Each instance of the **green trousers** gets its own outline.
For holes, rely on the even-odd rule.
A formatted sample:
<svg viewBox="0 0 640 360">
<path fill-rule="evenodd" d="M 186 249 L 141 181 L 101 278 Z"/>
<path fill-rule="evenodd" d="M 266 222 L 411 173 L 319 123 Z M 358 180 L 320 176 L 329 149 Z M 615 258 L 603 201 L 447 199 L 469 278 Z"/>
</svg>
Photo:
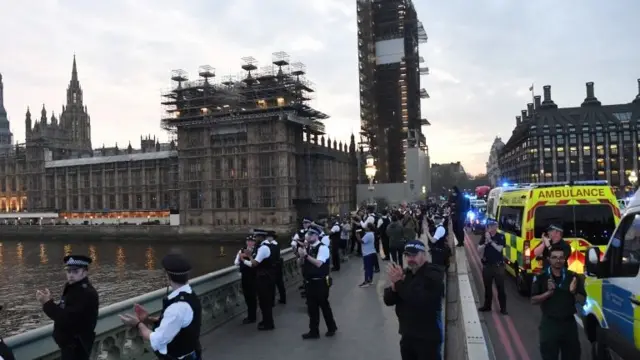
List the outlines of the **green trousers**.
<svg viewBox="0 0 640 360">
<path fill-rule="evenodd" d="M 566 320 L 560 320 L 548 318 L 543 315 L 541 321 L 539 328 L 540 349 L 542 360 L 581 360 L 581 349 L 577 324 L 573 317 Z"/>
</svg>

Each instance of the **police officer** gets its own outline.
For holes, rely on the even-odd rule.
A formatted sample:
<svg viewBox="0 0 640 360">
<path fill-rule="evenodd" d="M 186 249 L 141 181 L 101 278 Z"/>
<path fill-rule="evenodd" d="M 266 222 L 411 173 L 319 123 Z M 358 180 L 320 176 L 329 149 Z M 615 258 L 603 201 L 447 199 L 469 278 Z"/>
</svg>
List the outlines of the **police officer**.
<svg viewBox="0 0 640 360">
<path fill-rule="evenodd" d="M 383 300 L 386 306 L 395 306 L 395 311 L 398 318 L 400 336 L 400 350 L 402 360 L 441 360 L 441 347 L 444 340 L 444 335 L 442 325 L 442 303 L 444 296 L 444 267 L 428 264 L 424 244 L 418 240 L 411 240 L 406 243 L 404 250 L 407 260 L 408 268 L 405 272 L 399 265 L 392 263 L 388 266 L 388 275 L 392 285 L 384 290 Z"/>
<path fill-rule="evenodd" d="M 245 264 L 242 260 L 242 253 L 247 255 L 251 254 L 255 257 L 257 253 L 257 248 L 255 245 L 255 240 L 251 234 L 246 239 L 246 246 L 239 251 L 235 259 L 234 264 L 239 267 L 241 275 L 241 284 L 245 302 L 247 309 L 247 317 L 241 322 L 244 324 L 256 323 L 257 305 L 257 294 L 256 290 L 257 282 L 257 273 L 255 269 Z"/>
<path fill-rule="evenodd" d="M 63 262 L 66 270 L 67 282 L 64 287 L 61 299 L 58 303 L 54 302 L 48 289 L 36 291 L 36 298 L 43 306 L 43 311 L 54 323 L 53 337 L 56 343 L 60 347 L 62 360 L 78 360 L 89 359 L 94 340 L 99 307 L 99 299 L 98 294 L 88 279 L 88 268 L 92 261 L 90 257 L 79 255 L 64 256 Z"/>
<path fill-rule="evenodd" d="M 559 245 L 550 248 L 548 260 L 550 265 L 539 275 L 535 277 L 533 281 L 531 303 L 540 305 L 542 312 L 541 322 L 539 327 L 540 347 L 541 356 L 543 360 L 557 360 L 562 353 L 562 360 L 579 359 L 581 350 L 578 330 L 574 315 L 576 311 L 576 294 L 586 295 L 583 285 L 575 273 L 565 267 L 566 257 L 565 249 Z"/>
<path fill-rule="evenodd" d="M 482 257 L 483 269 L 482 274 L 484 286 L 484 305 L 477 310 L 484 312 L 491 311 L 492 305 L 492 288 L 494 280 L 496 285 L 501 314 L 506 315 L 508 314 L 506 306 L 506 295 L 504 285 L 505 272 L 502 251 L 506 243 L 506 239 L 504 235 L 497 232 L 498 225 L 496 221 L 492 219 L 487 219 L 487 230 L 483 237 L 479 243 L 478 252 L 484 256 Z"/>
<path fill-rule="evenodd" d="M 199 298 L 188 283 L 191 267 L 187 259 L 182 254 L 172 253 L 165 256 L 162 261 L 162 266 L 166 272 L 171 292 L 163 301 L 162 313 L 159 318 L 149 316 L 148 312 L 139 304 L 134 307 L 135 314 L 128 314 L 119 316 L 124 324 L 136 328 L 142 338 L 149 341 L 158 358 L 169 360 L 179 359 L 184 360 L 200 360 L 202 351 L 200 341 L 202 308 Z M 150 329 L 158 324 L 154 331 Z"/>
<path fill-rule="evenodd" d="M 277 289 L 279 296 L 279 304 L 286 304 L 286 289 L 284 284 L 283 271 L 283 260 L 281 257 L 281 250 L 279 245 L 276 239 L 276 231 L 268 231 L 267 240 L 269 241 L 271 253 L 274 255 L 274 284 L 275 288 L 273 294 L 274 298 L 273 303 L 275 306 L 275 294 Z"/>
<path fill-rule="evenodd" d="M 321 310 L 327 327 L 327 331 L 325 335 L 329 337 L 334 336 L 337 330 L 337 326 L 329 302 L 329 289 L 331 285 L 330 270 L 330 251 L 326 245 L 322 244 L 319 240 L 320 232 L 315 228 L 310 228 L 308 232 L 308 244 L 307 248 L 299 248 L 298 250 L 302 264 L 302 273 L 306 290 L 307 306 L 309 317 L 309 332 L 302 335 L 302 339 L 316 339 L 320 337 L 319 331 L 320 311 Z"/>
<path fill-rule="evenodd" d="M 330 246 L 331 258 L 332 266 L 331 271 L 339 271 L 341 266 L 340 247 L 341 238 L 341 234 L 342 228 L 341 230 L 340 221 L 336 220 L 330 230 L 329 234 Z"/>
<path fill-rule="evenodd" d="M 542 257 L 543 261 L 543 267 L 548 267 L 549 263 L 547 260 L 550 254 L 549 252 L 552 247 L 559 247 L 564 251 L 565 259 L 569 259 L 572 251 L 570 246 L 563 238 L 563 228 L 556 224 L 552 224 L 547 228 L 546 235 L 544 232 L 541 236 L 542 240 L 539 246 L 534 249 L 534 255 L 537 257 Z M 565 260 L 565 266 L 568 266 L 568 264 Z"/>
<path fill-rule="evenodd" d="M 447 258 L 447 247 L 446 240 L 447 240 L 445 236 L 446 232 L 444 226 L 442 225 L 443 219 L 442 215 L 437 214 L 433 216 L 433 220 L 435 227 L 435 231 L 433 235 L 427 234 L 429 241 L 429 247 L 432 259 L 431 258 L 431 262 L 436 265 L 445 266 Z"/>
<path fill-rule="evenodd" d="M 305 241 L 305 236 L 309 227 L 313 223 L 312 219 L 308 218 L 309 217 L 304 217 L 302 223 L 302 227 L 293 235 L 292 240 L 298 244 Z M 292 246 L 294 246 L 294 244 L 292 241 Z"/>
<path fill-rule="evenodd" d="M 255 257 L 251 255 L 243 255 L 243 261 L 245 265 L 255 268 L 257 277 L 257 292 L 258 302 L 262 315 L 262 321 L 258 325 L 258 330 L 271 330 L 275 329 L 272 310 L 273 306 L 275 286 L 275 254 L 271 250 L 271 243 L 266 239 L 268 235 L 267 231 L 260 229 L 254 229 L 253 235 L 259 245 Z"/>
<path fill-rule="evenodd" d="M 0 360 L 15 360 L 15 359 L 14 355 L 10 349 L 4 342 L 2 338 L 0 336 Z M 2 311 L 3 307 L 4 306 L 0 305 L 0 312 Z"/>
</svg>

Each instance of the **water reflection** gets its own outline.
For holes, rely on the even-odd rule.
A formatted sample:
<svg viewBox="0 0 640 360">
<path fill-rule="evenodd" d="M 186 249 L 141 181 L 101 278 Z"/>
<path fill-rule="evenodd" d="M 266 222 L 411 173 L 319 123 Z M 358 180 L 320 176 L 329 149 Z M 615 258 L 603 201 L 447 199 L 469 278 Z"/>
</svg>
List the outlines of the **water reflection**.
<svg viewBox="0 0 640 360">
<path fill-rule="evenodd" d="M 193 277 L 231 265 L 233 256 L 220 257 L 220 244 L 168 242 L 148 243 L 119 239 L 115 241 L 77 242 L 69 243 L 51 240 L 39 241 L 3 241 L 0 245 L 0 304 L 5 304 L 7 311 L 0 316 L 0 335 L 5 337 L 42 325 L 48 321 L 34 295 L 36 289 L 50 288 L 54 298 L 59 299 L 66 278 L 61 264 L 63 257 L 73 252 L 90 256 L 94 262 L 90 268 L 90 279 L 100 294 L 100 305 L 104 306 L 167 286 L 165 277 L 161 268 L 160 259 L 171 250 L 176 249 L 183 253 L 190 259 L 193 269 Z M 228 243 L 224 246 L 227 254 L 235 254 L 241 246 L 240 243 Z"/>
<path fill-rule="evenodd" d="M 89 248 L 89 255 L 87 255 L 91 258 L 92 262 L 91 266 L 95 269 L 98 265 L 99 267 L 97 253 L 96 248 L 94 245 L 90 245 Z"/>
<path fill-rule="evenodd" d="M 146 269 L 149 270 L 154 270 L 155 268 L 155 253 L 153 248 L 152 247 L 148 247 L 145 253 L 146 260 L 145 265 Z"/>
<path fill-rule="evenodd" d="M 46 265 L 48 263 L 48 259 L 46 251 L 46 247 L 44 243 L 41 243 L 40 246 L 40 262 L 42 265 Z"/>
<path fill-rule="evenodd" d="M 18 264 L 21 265 L 23 265 L 24 261 L 24 247 L 22 243 L 18 243 L 16 247 L 16 255 L 18 260 Z"/>
</svg>

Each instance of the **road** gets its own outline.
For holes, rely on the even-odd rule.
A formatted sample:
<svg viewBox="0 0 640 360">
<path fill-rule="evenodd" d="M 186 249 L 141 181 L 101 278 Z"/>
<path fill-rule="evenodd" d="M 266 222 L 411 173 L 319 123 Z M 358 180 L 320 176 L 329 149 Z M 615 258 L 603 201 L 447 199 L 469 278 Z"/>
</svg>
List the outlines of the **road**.
<svg viewBox="0 0 640 360">
<path fill-rule="evenodd" d="M 540 309 L 530 303 L 529 299 L 518 294 L 513 277 L 507 274 L 505 285 L 507 300 L 508 315 L 504 316 L 499 313 L 499 306 L 497 302 L 497 294 L 494 285 L 493 309 L 491 313 L 480 313 L 481 319 L 485 321 L 497 360 L 507 359 L 522 360 L 540 360 L 538 328 L 541 316 Z M 481 264 L 477 249 L 477 245 L 479 241 L 479 237 L 468 232 L 465 243 L 465 249 L 480 302 L 482 302 L 484 292 L 481 274 Z M 590 345 L 582 329 L 579 327 L 582 347 L 581 359 L 590 359 Z"/>
</svg>

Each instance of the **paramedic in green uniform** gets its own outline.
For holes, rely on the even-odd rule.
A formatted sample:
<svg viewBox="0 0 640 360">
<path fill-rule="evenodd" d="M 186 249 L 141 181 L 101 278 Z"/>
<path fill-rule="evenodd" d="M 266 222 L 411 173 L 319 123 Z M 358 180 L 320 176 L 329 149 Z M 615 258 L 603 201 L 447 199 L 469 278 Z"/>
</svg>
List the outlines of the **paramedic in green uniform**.
<svg viewBox="0 0 640 360">
<path fill-rule="evenodd" d="M 558 360 L 560 355 L 562 360 L 574 360 L 581 359 L 580 354 L 581 349 L 580 345 L 578 328 L 574 316 L 576 312 L 576 293 L 586 296 L 583 284 L 575 273 L 565 268 L 566 257 L 565 250 L 562 246 L 552 246 L 549 250 L 549 256 L 547 260 L 550 266 L 545 269 L 543 273 L 534 278 L 531 301 L 533 305 L 540 304 L 542 315 L 539 330 L 541 356 L 543 360 Z"/>
</svg>

